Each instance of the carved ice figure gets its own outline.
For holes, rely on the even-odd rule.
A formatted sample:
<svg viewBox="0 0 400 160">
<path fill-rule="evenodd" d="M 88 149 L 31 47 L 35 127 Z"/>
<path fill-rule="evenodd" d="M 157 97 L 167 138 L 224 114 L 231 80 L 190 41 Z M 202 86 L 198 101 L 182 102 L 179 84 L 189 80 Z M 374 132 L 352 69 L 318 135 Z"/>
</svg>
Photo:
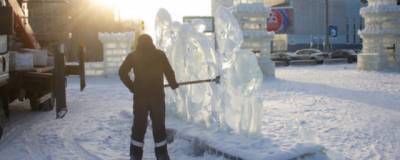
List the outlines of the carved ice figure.
<svg viewBox="0 0 400 160">
<path fill-rule="evenodd" d="M 156 18 L 155 27 L 156 25 L 155 31 L 156 37 L 155 42 L 158 48 L 165 50 L 170 46 L 172 41 L 170 40 L 172 39 L 171 32 L 172 20 L 170 15 L 167 10 L 163 9 L 160 9 L 157 14 Z"/>
<path fill-rule="evenodd" d="M 169 14 L 166 10 L 162 9 L 158 12 L 156 20 L 156 39 L 158 47 L 166 51 L 166 53 L 176 73 L 177 81 L 186 81 L 213 78 L 221 74 L 221 84 L 200 84 L 180 87 L 175 93 L 171 90 L 167 90 L 167 97 L 168 110 L 185 119 L 191 122 L 199 123 L 209 126 L 213 125 L 239 133 L 248 134 L 256 134 L 259 132 L 262 110 L 261 100 L 254 95 L 261 85 L 263 76 L 261 71 L 257 63 L 257 59 L 255 54 L 248 50 L 240 50 L 240 46 L 243 40 L 243 36 L 239 25 L 235 18 L 227 8 L 220 8 L 218 16 L 216 16 L 217 26 L 217 40 L 220 53 L 217 53 L 213 48 L 208 38 L 202 33 L 205 28 L 204 22 L 198 20 L 192 24 L 182 24 L 178 22 L 172 22 Z"/>
<path fill-rule="evenodd" d="M 243 34 L 239 24 L 230 10 L 224 7 L 219 7 L 216 12 L 215 16 L 215 23 L 216 37 L 218 45 L 218 51 L 224 55 L 225 57 L 229 59 L 235 50 L 239 50 L 243 41 Z"/>
<path fill-rule="evenodd" d="M 179 33 L 178 40 L 179 43 L 175 43 L 175 48 L 184 51 L 180 53 L 175 50 L 175 54 L 183 54 L 183 61 L 184 63 L 182 67 L 184 74 L 179 76 L 179 79 L 191 81 L 194 80 L 204 79 L 214 77 L 218 74 L 218 70 L 217 61 L 214 53 L 206 37 L 198 32 L 194 30 L 192 26 L 188 24 L 183 24 Z M 188 118 L 195 121 L 200 121 L 210 125 L 210 115 L 213 91 L 211 84 L 200 84 L 198 85 L 193 85 L 182 87 L 183 92 L 187 92 L 182 94 L 183 97 L 186 97 L 186 106 L 190 106 L 187 110 L 188 114 Z"/>
<path fill-rule="evenodd" d="M 255 98 L 255 94 L 261 85 L 263 80 L 263 74 L 258 65 L 258 61 L 255 54 L 249 50 L 241 50 L 240 47 L 243 42 L 243 34 L 238 22 L 230 10 L 224 7 L 219 7 L 215 14 L 217 36 L 217 40 L 220 52 L 224 53 L 223 72 L 222 84 L 223 88 L 227 90 L 223 103 L 225 106 L 225 122 L 229 127 L 237 132 L 244 133 L 256 133 L 259 131 L 260 119 L 253 119 L 255 118 L 259 118 L 262 112 L 262 102 Z"/>
<path fill-rule="evenodd" d="M 181 24 L 177 22 L 172 22 L 168 12 L 163 9 L 161 9 L 158 13 L 156 25 L 157 37 L 157 43 L 167 43 L 165 44 L 157 44 L 166 51 L 171 63 L 175 70 L 177 79 L 186 81 L 202 79 L 211 77 L 215 77 L 218 73 L 218 69 L 216 55 L 214 51 L 211 47 L 207 38 L 203 34 L 199 33 L 204 27 L 204 23 L 199 22 L 194 26 L 187 24 Z M 175 96 L 168 97 L 168 101 L 174 101 L 175 111 L 182 117 L 188 120 L 199 122 L 209 125 L 210 124 L 211 104 L 214 98 L 212 97 L 213 91 L 211 84 L 202 84 L 198 85 L 186 86 L 180 88 Z"/>
</svg>

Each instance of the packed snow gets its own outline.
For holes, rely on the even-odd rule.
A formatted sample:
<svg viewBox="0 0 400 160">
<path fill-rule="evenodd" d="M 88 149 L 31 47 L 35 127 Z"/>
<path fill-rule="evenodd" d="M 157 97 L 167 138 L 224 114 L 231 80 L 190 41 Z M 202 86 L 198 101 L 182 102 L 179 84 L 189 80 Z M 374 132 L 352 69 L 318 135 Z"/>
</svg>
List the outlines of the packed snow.
<svg viewBox="0 0 400 160">
<path fill-rule="evenodd" d="M 280 142 L 280 144 L 291 144 L 301 142 L 320 144 L 326 148 L 328 156 L 332 159 L 356 159 L 360 160 L 375 159 L 400 159 L 400 74 L 394 73 L 365 72 L 356 70 L 356 65 L 322 65 L 324 66 L 293 67 L 281 68 L 277 70 L 277 79 L 264 83 L 263 90 L 265 99 L 264 103 L 265 111 L 262 130 L 264 136 Z"/>
<path fill-rule="evenodd" d="M 133 110 L 133 97 L 117 78 L 104 79 L 106 78 L 88 78 L 88 86 L 83 93 L 79 91 L 79 81 L 76 77 L 69 80 L 67 93 L 69 112 L 65 118 L 57 121 L 54 112 L 31 112 L 26 102 L 22 103 L 18 102 L 12 104 L 11 120 L 7 126 L 5 135 L 0 142 L 0 160 L 21 160 L 25 159 L 38 160 L 48 159 L 51 160 L 61 159 L 70 160 L 92 160 L 103 159 L 124 160 L 129 159 L 129 151 L 131 128 L 133 118 L 132 114 Z M 169 147 L 170 154 L 171 158 L 179 160 L 222 159 L 217 156 L 213 156 L 206 153 L 201 155 L 197 155 L 191 144 L 187 141 L 176 139 Z M 145 140 L 146 144 L 145 149 L 144 159 L 152 160 L 155 159 L 153 145 L 152 130 L 148 128 Z"/>
<path fill-rule="evenodd" d="M 264 81 L 260 94 L 263 98 L 264 110 L 262 129 L 262 138 L 245 137 L 221 131 L 215 128 L 205 128 L 201 125 L 194 125 L 175 118 L 171 113 L 167 113 L 167 127 L 176 129 L 178 133 L 174 141 L 170 146 L 171 157 L 178 160 L 197 159 L 217 160 L 223 158 L 207 152 L 200 152 L 186 137 L 200 137 L 206 143 L 228 153 L 232 152 L 251 160 L 257 157 L 270 156 L 266 153 L 273 153 L 274 159 L 286 159 L 288 155 L 296 156 L 307 155 L 306 153 L 318 154 L 305 159 L 400 159 L 400 90 L 400 75 L 396 73 L 385 73 L 356 71 L 356 65 L 323 65 L 321 66 L 301 66 L 277 68 L 277 79 L 269 79 Z M 30 112 L 26 103 L 12 103 L 12 117 L 6 128 L 5 136 L 0 142 L 0 159 L 10 160 L 31 159 L 128 159 L 130 137 L 130 129 L 132 122 L 132 97 L 117 78 L 88 77 L 88 88 L 83 92 L 79 92 L 79 80 L 75 78 L 69 79 L 67 92 L 69 111 L 68 115 L 62 120 L 55 120 L 55 112 Z M 145 148 L 145 159 L 154 159 L 151 129 L 148 129 Z M 321 145 L 328 158 L 318 153 L 321 149 Z"/>
</svg>

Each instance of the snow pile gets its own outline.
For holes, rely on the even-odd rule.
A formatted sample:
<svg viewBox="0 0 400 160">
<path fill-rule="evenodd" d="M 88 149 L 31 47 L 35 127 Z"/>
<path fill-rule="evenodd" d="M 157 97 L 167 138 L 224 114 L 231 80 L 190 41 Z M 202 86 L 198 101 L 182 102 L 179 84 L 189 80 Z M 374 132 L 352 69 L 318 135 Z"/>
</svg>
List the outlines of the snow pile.
<svg viewBox="0 0 400 160">
<path fill-rule="evenodd" d="M 217 42 L 220 50 L 218 54 L 213 48 L 212 44 L 206 36 L 202 32 L 205 28 L 203 23 L 200 20 L 192 25 L 172 21 L 170 14 L 164 9 L 160 9 L 156 18 L 156 41 L 159 48 L 165 51 L 176 73 L 177 80 L 182 81 L 187 81 L 211 78 L 221 75 L 221 84 L 203 84 L 187 86 L 183 86 L 174 93 L 167 93 L 167 99 L 168 109 L 182 118 L 191 122 L 203 124 L 208 127 L 214 126 L 238 133 L 243 134 L 258 134 L 260 130 L 262 110 L 262 101 L 254 95 L 262 84 L 263 79 L 263 75 L 258 65 L 256 55 L 249 50 L 241 50 L 240 47 L 243 41 L 243 35 L 239 25 L 236 19 L 231 12 L 224 8 L 219 8 L 215 17 L 216 22 Z"/>
</svg>

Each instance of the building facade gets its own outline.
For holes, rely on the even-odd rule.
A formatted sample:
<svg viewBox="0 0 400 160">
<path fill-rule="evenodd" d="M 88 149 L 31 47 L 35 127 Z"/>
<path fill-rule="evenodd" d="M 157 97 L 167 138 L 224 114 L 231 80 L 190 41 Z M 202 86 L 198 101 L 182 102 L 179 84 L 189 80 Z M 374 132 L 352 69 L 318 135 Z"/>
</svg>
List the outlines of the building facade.
<svg viewBox="0 0 400 160">
<path fill-rule="evenodd" d="M 339 49 L 361 49 L 362 40 L 358 34 L 358 31 L 364 29 L 363 20 L 359 13 L 360 8 L 362 7 L 364 2 L 359 0 L 212 0 L 212 12 L 214 13 L 218 5 L 231 6 L 243 3 L 263 3 L 267 6 L 271 6 L 272 10 L 268 19 L 268 30 L 276 33 L 273 43 L 273 51 L 293 51 L 305 48 L 316 48 L 320 49 L 329 48 L 332 50 Z M 269 28 L 275 28 L 279 30 L 269 30 Z M 328 34 L 329 39 L 325 39 Z M 282 30 L 282 27 L 287 29 Z"/>
<path fill-rule="evenodd" d="M 316 48 L 320 49 L 329 48 L 332 50 L 339 49 L 360 49 L 362 41 L 357 32 L 363 28 L 363 20 L 359 13 L 362 3 L 360 0 L 283 0 L 279 1 L 265 0 L 265 4 L 273 6 L 273 10 L 292 9 L 292 15 L 288 18 L 291 23 L 289 24 L 292 29 L 284 32 L 277 33 L 274 43 L 273 49 L 276 51 L 293 51 L 305 48 Z M 269 23 L 274 23 L 274 19 L 269 19 Z M 271 15 L 272 18 L 276 17 L 278 15 Z M 325 39 L 328 34 L 329 40 Z M 281 12 L 273 12 L 278 14 Z"/>
<path fill-rule="evenodd" d="M 264 0 L 210 0 L 212 1 L 211 5 L 212 3 L 212 8 L 211 12 L 212 11 L 211 15 L 213 15 L 215 12 L 218 6 L 222 5 L 223 6 L 227 7 L 231 7 L 238 4 L 245 3 L 243 4 L 256 3 L 264 3 Z"/>
</svg>

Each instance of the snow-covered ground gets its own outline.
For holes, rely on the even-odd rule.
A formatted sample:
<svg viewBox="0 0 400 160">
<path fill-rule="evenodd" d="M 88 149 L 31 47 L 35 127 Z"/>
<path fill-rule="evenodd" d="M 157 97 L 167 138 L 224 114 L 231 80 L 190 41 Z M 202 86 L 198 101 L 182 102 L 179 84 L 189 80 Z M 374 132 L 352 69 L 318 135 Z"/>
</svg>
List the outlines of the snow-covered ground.
<svg viewBox="0 0 400 160">
<path fill-rule="evenodd" d="M 263 140 L 248 147 L 250 151 L 254 146 L 254 154 L 261 153 L 263 143 L 270 143 L 282 149 L 289 148 L 301 143 L 308 143 L 320 145 L 324 147 L 330 159 L 400 159 L 400 114 L 400 74 L 392 73 L 361 72 L 356 70 L 354 65 L 324 65 L 320 66 L 300 66 L 277 68 L 277 79 L 265 81 L 261 95 L 265 97 L 264 101 L 265 113 L 263 121 Z M 12 117 L 7 129 L 5 136 L 0 142 L 0 160 L 10 160 L 31 159 L 35 160 L 52 159 L 127 159 L 130 139 L 130 129 L 132 121 L 132 97 L 116 77 L 107 79 L 91 76 L 88 80 L 88 86 L 84 92 L 79 92 L 79 81 L 75 78 L 69 79 L 68 98 L 69 114 L 62 120 L 55 120 L 55 112 L 30 112 L 25 104 L 18 103 L 13 105 Z M 178 138 L 170 146 L 171 159 L 184 160 L 208 159 L 206 160 L 223 159 L 214 155 L 199 153 L 188 141 Z M 145 159 L 154 159 L 151 132 L 150 128 L 147 134 L 145 152 Z M 173 118 L 168 118 L 167 126 L 171 127 L 182 128 L 181 123 Z M 196 131 L 196 126 L 191 126 L 183 130 Z"/>
<path fill-rule="evenodd" d="M 323 66 L 286 67 L 277 69 L 277 79 L 266 83 L 263 89 L 265 100 L 265 114 L 263 122 L 263 136 L 279 141 L 283 144 L 291 144 L 299 142 L 309 142 L 322 145 L 327 149 L 328 156 L 332 159 L 355 159 L 359 160 L 366 159 L 400 159 L 400 73 L 382 73 L 357 71 L 355 65 L 321 65 Z"/>
<path fill-rule="evenodd" d="M 119 79 L 115 78 L 106 79 L 99 77 L 90 77 L 88 80 L 88 86 L 84 92 L 79 92 L 79 81 L 75 78 L 69 79 L 67 94 L 69 112 L 63 120 L 55 120 L 55 112 L 36 113 L 30 112 L 26 103 L 21 103 L 13 104 L 17 109 L 13 109 L 11 121 L 8 125 L 6 133 L 0 143 L 0 160 L 64 160 L 125 160 L 129 159 L 129 150 L 131 126 L 133 118 L 132 113 L 132 97 L 128 90 L 124 88 Z M 177 139 L 169 147 L 170 155 L 172 159 L 181 160 L 199 160 L 208 159 L 217 160 L 222 158 L 205 154 L 198 154 L 188 141 Z M 144 160 L 155 160 L 151 129 L 147 129 L 145 144 L 146 142 Z"/>
</svg>

